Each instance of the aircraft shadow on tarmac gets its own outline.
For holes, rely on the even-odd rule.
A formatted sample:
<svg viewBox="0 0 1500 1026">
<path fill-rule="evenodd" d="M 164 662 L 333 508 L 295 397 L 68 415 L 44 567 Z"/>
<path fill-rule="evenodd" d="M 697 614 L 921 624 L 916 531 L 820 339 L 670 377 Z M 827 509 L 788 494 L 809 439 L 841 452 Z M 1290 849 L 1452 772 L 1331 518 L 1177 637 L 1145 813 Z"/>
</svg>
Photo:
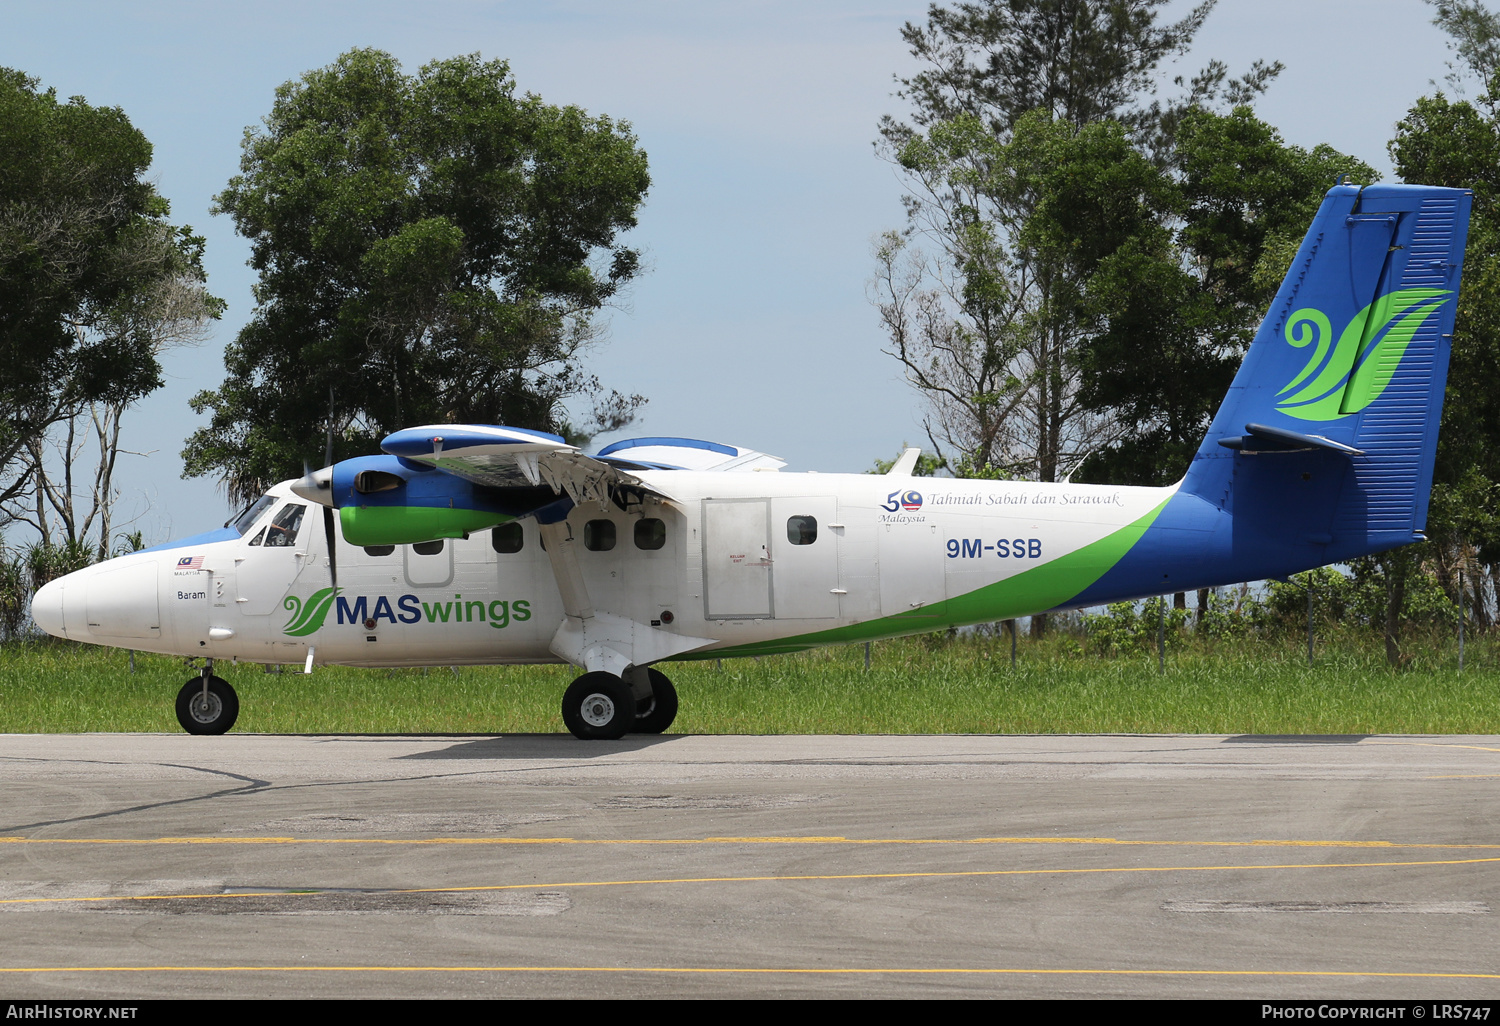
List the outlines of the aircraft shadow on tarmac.
<svg viewBox="0 0 1500 1026">
<path fill-rule="evenodd" d="M 1373 735 L 1349 734 L 1347 735 L 1239 735 L 1224 738 L 1223 743 L 1294 744 L 1329 745 L 1349 745 L 1356 744 Z"/>
<path fill-rule="evenodd" d="M 564 759 L 586 759 L 640 751 L 676 740 L 680 737 L 658 735 L 642 736 L 628 736 L 620 740 L 580 742 L 570 734 L 522 734 L 454 739 L 454 744 L 440 749 L 398 756 L 406 760 L 485 759 L 501 760 Z"/>
</svg>

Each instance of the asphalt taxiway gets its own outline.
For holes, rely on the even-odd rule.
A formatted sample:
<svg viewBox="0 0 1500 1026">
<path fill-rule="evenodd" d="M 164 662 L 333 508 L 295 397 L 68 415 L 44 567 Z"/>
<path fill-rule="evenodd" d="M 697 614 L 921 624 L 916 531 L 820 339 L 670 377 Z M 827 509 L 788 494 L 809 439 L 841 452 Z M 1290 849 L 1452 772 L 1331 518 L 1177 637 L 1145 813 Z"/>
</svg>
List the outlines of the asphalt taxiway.
<svg viewBox="0 0 1500 1026">
<path fill-rule="evenodd" d="M 584 743 L 567 736 L 228 736 L 0 735 L 0 998 L 838 996 L 1496 998 L 1500 987 L 1500 737 L 1033 736 L 677 737 Z"/>
</svg>

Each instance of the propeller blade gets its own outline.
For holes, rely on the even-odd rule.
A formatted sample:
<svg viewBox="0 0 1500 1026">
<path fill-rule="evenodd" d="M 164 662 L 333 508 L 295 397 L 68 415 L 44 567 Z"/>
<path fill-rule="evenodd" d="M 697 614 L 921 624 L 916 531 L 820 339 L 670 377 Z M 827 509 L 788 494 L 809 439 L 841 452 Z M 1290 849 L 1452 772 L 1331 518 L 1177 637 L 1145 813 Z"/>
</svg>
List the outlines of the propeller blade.
<svg viewBox="0 0 1500 1026">
<path fill-rule="evenodd" d="M 337 595 L 337 559 L 336 552 L 337 526 L 335 520 L 337 513 L 332 507 L 323 506 L 325 535 L 327 543 L 331 584 Z"/>
</svg>

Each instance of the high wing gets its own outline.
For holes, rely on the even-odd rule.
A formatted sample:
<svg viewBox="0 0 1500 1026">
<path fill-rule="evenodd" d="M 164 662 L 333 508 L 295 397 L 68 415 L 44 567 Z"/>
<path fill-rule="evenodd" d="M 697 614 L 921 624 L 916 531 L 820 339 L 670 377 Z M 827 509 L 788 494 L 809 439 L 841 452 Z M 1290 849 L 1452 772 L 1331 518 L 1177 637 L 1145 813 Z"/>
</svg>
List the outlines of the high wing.
<svg viewBox="0 0 1500 1026">
<path fill-rule="evenodd" d="M 572 506 L 594 502 L 603 510 L 612 500 L 624 507 L 638 507 L 643 501 L 676 502 L 660 471 L 728 471 L 777 470 L 784 462 L 757 451 L 697 440 L 677 438 L 648 438 L 618 441 L 593 458 L 554 434 L 497 425 L 438 424 L 402 429 L 382 441 L 383 455 L 353 458 L 313 472 L 290 486 L 297 495 L 338 511 L 346 540 L 357 545 L 411 544 L 446 537 L 458 538 L 518 517 L 536 516 L 541 523 L 563 518 Z"/>
<path fill-rule="evenodd" d="M 732 471 L 773 471 L 785 466 L 785 461 L 761 452 L 702 440 L 673 437 L 646 437 L 618 441 L 599 451 L 598 458 L 617 466 L 630 468 L 727 472 Z"/>
<path fill-rule="evenodd" d="M 651 494 L 670 501 L 673 497 L 658 484 L 647 484 L 634 472 L 652 470 L 734 471 L 775 470 L 785 465 L 783 460 L 752 450 L 694 439 L 655 437 L 619 441 L 601 450 L 597 457 L 589 457 L 557 435 L 502 426 L 445 424 L 414 427 L 395 432 L 383 439 L 382 450 L 391 455 L 445 471 L 462 479 L 485 487 L 502 488 L 545 485 L 581 504 L 591 500 L 606 505 L 612 492 L 623 490 Z"/>
<path fill-rule="evenodd" d="M 502 426 L 440 424 L 407 428 L 389 435 L 382 442 L 382 449 L 388 454 L 446 472 L 471 483 L 491 488 L 509 488 L 545 485 L 558 494 L 566 493 L 577 505 L 592 500 L 606 506 L 612 492 L 622 488 L 655 495 L 670 500 L 671 496 L 624 469 L 588 456 L 557 435 Z"/>
</svg>

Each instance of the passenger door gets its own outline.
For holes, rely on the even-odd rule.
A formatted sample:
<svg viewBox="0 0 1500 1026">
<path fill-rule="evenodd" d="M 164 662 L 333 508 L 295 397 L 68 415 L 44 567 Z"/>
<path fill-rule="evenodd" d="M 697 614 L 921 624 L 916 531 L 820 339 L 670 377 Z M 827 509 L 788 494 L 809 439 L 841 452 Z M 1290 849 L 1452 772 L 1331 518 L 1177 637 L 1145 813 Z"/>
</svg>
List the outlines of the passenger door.
<svg viewBox="0 0 1500 1026">
<path fill-rule="evenodd" d="M 703 499 L 703 566 L 705 613 L 707 619 L 769 618 L 772 614 L 772 564 L 770 552 L 770 499 Z"/>
</svg>

